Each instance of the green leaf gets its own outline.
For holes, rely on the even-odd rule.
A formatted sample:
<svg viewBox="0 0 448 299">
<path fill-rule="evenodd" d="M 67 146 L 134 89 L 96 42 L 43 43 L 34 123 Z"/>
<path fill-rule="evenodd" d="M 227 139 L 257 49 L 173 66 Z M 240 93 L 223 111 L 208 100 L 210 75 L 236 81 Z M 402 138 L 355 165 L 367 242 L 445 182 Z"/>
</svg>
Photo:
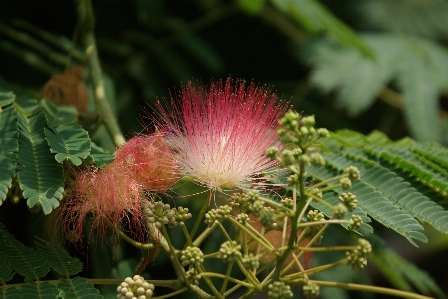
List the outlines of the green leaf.
<svg viewBox="0 0 448 299">
<path fill-rule="evenodd" d="M 0 253 L 0 284 L 4 284 L 13 278 L 15 274 L 15 272 L 12 268 L 11 264 L 9 263 L 7 259 L 4 255 Z"/>
<path fill-rule="evenodd" d="M 293 18 L 307 30 L 312 33 L 319 33 L 323 31 L 332 39 L 344 46 L 354 47 L 370 59 L 375 55 L 369 46 L 351 29 L 345 24 L 338 19 L 322 4 L 318 1 L 314 0 L 271 0 L 272 4 L 279 9 Z"/>
<path fill-rule="evenodd" d="M 14 286 L 12 286 L 5 289 L 1 288 L 0 289 L 0 299 L 22 299 L 22 297 L 19 290 Z"/>
<path fill-rule="evenodd" d="M 12 178 L 15 176 L 16 161 L 19 144 L 18 143 L 18 117 L 17 112 L 14 106 L 10 106 L 0 112 L 0 166 L 1 171 L 0 174 L 0 206 L 6 198 L 8 191 L 11 187 Z"/>
<path fill-rule="evenodd" d="M 57 162 L 61 163 L 66 160 L 70 160 L 75 165 L 80 165 L 83 161 L 80 159 L 85 159 L 89 155 L 91 148 L 91 142 L 87 132 L 79 124 L 70 124 L 68 125 L 61 125 L 54 129 L 49 129 L 45 128 L 45 134 L 52 153 L 56 153 L 55 158 Z"/>
<path fill-rule="evenodd" d="M 60 245 L 60 244 L 54 241 L 50 242 L 44 240 L 36 237 L 36 249 L 41 255 L 45 256 L 53 270 L 62 275 L 66 276 L 66 277 L 78 274 L 82 270 L 83 264 L 76 258 L 70 256 Z"/>
<path fill-rule="evenodd" d="M 15 94 L 11 91 L 0 91 L 0 107 L 3 107 L 10 104 L 14 101 L 15 97 Z"/>
<path fill-rule="evenodd" d="M 40 103 L 42 108 L 45 113 L 49 123 L 54 127 L 56 127 L 60 125 L 69 124 L 75 123 L 77 119 L 77 109 L 73 106 L 60 106 L 46 99 L 42 99 Z"/>
<path fill-rule="evenodd" d="M 35 279 L 35 280 L 45 276 L 49 271 L 49 265 L 44 256 L 31 248 L 25 246 L 8 233 L 4 226 L 0 222 L 0 253 L 5 256 L 5 257 L 15 271 L 26 278 Z"/>
<path fill-rule="evenodd" d="M 91 150 L 89 155 L 86 159 L 86 161 L 95 163 L 99 168 L 103 168 L 106 167 L 106 164 L 111 163 L 114 159 L 114 155 L 106 152 L 103 149 L 92 142 L 91 145 Z"/>
<path fill-rule="evenodd" d="M 55 208 L 59 206 L 59 201 L 63 196 L 64 178 L 61 166 L 55 161 L 50 152 L 50 148 L 45 140 L 44 130 L 46 126 L 46 119 L 44 113 L 40 112 L 28 118 L 19 113 L 19 132 L 20 136 L 17 163 L 17 175 L 24 196 L 27 200 L 27 204 L 31 208 L 39 204 L 42 208 L 44 213 L 48 214 Z"/>
<path fill-rule="evenodd" d="M 22 297 L 28 299 L 54 299 L 58 297 L 59 292 L 56 286 L 47 281 L 39 282 L 35 282 L 26 278 L 26 283 L 21 285 Z"/>
<path fill-rule="evenodd" d="M 448 89 L 448 51 L 434 42 L 417 37 L 389 34 L 383 34 L 364 34 L 363 38 L 375 52 L 375 60 L 370 59 L 363 56 L 353 49 L 339 47 L 327 40 L 313 41 L 303 48 L 301 57 L 313 67 L 310 79 L 311 83 L 325 92 L 338 91 L 336 100 L 339 106 L 344 107 L 351 116 L 356 116 L 369 108 L 389 83 L 394 80 L 398 83 L 403 95 L 405 116 L 410 130 L 415 138 L 422 141 L 429 140 L 441 141 L 442 136 L 438 121 L 439 96 Z"/>
<path fill-rule="evenodd" d="M 16 99 L 14 103 L 18 112 L 28 117 L 40 111 L 40 105 L 38 101 L 34 99 L 28 97 L 24 95 L 20 95 L 16 97 Z"/>
<path fill-rule="evenodd" d="M 427 237 L 420 232 L 424 228 L 408 212 L 401 209 L 389 199 L 401 190 L 405 190 L 410 184 L 404 185 L 402 184 L 398 190 L 393 188 L 397 184 L 401 183 L 404 179 L 397 177 L 395 173 L 379 165 L 375 165 L 373 161 L 366 160 L 355 151 L 347 151 L 345 155 L 334 154 L 326 155 L 327 165 L 334 167 L 339 171 L 341 171 L 352 165 L 358 167 L 361 173 L 361 179 L 354 182 L 350 192 L 356 195 L 358 200 L 358 206 L 370 216 L 385 226 L 390 228 L 402 235 L 410 242 L 417 247 L 414 239 L 423 242 L 427 241 Z"/>
<path fill-rule="evenodd" d="M 76 277 L 71 281 L 64 279 L 60 279 L 58 283 L 58 288 L 60 289 L 60 293 L 61 299 L 100 299 L 104 296 L 99 295 L 99 291 L 90 283 L 87 282 L 87 279 L 78 277 Z"/>
<path fill-rule="evenodd" d="M 377 238 L 371 239 L 374 237 L 369 235 L 369 240 L 372 244 L 373 250 L 369 258 L 375 265 L 392 284 L 396 288 L 410 292 L 414 292 L 413 286 L 420 293 L 429 296 L 435 296 L 438 298 L 445 298 L 443 292 L 432 278 L 424 271 L 400 256 L 384 244 L 383 241 Z"/>
</svg>

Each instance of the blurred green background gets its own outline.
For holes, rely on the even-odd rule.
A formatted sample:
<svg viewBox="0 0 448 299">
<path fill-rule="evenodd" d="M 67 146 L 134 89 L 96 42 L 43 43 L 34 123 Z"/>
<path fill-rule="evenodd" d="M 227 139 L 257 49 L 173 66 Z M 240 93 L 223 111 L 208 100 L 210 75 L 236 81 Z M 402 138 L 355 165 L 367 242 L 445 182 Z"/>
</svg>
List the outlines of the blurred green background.
<svg viewBox="0 0 448 299">
<path fill-rule="evenodd" d="M 174 96 L 182 81 L 198 80 L 205 84 L 211 79 L 240 78 L 272 87 L 279 97 L 290 100 L 296 110 L 305 114 L 315 114 L 318 126 L 331 130 L 350 129 L 365 133 L 378 129 L 394 140 L 409 136 L 420 141 L 437 141 L 447 146 L 448 74 L 448 2 L 444 0 L 361 0 L 320 1 L 306 0 L 245 0 L 231 1 L 209 0 L 100 0 L 92 2 L 96 20 L 95 29 L 100 58 L 107 85 L 120 126 L 128 138 L 150 125 L 144 118 L 144 110 L 158 98 L 170 97 L 169 89 Z M 75 2 L 67 0 L 15 1 L 0 1 L 0 86 L 5 89 L 28 93 L 40 99 L 42 86 L 55 74 L 62 73 L 70 66 L 83 64 L 83 55 L 77 25 L 77 11 Z M 402 244 L 381 227 L 374 227 L 379 231 L 384 230 L 384 237 L 394 249 L 431 274 L 444 291 L 448 294 L 448 275 L 445 240 L 431 242 L 418 250 L 407 243 Z M 92 243 L 85 275 L 106 276 L 112 272 L 119 276 L 138 262 L 139 253 L 123 244 L 114 259 L 108 247 Z M 7 202 L 0 209 L 1 223 L 28 245 L 33 234 L 39 234 L 40 226 L 31 231 L 23 231 L 20 227 L 34 227 L 40 220 L 39 215 L 29 214 L 24 203 L 17 205 Z M 374 267 L 369 268 L 371 283 L 389 286 Z M 99 133 L 96 137 L 104 147 L 114 152 L 114 145 Z M 163 267 L 165 260 L 156 260 L 147 270 Z M 336 294 L 324 293 L 325 299 Z M 359 298 L 360 293 L 353 293 L 352 298 Z M 339 298 L 346 298 L 347 294 L 338 294 Z"/>
</svg>

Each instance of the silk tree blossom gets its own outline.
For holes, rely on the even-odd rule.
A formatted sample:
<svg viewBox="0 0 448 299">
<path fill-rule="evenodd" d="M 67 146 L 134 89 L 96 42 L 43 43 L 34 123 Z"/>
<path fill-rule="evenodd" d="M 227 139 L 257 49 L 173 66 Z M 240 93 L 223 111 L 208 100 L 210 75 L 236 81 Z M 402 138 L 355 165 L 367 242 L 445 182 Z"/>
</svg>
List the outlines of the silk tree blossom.
<svg viewBox="0 0 448 299">
<path fill-rule="evenodd" d="M 82 236 L 84 224 L 88 216 L 93 216 L 92 228 L 98 228 L 98 235 L 104 235 L 107 227 L 112 226 L 117 229 L 126 221 L 133 234 L 139 237 L 144 229 L 142 209 L 142 204 L 147 200 L 146 191 L 165 192 L 178 180 L 179 174 L 176 162 L 173 158 L 173 153 L 160 134 L 153 135 L 135 136 L 117 150 L 114 161 L 101 170 L 93 166 L 88 167 L 74 174 L 69 191 L 69 200 L 64 202 L 61 215 L 67 235 L 74 233 L 78 238 Z"/>
<path fill-rule="evenodd" d="M 156 126 L 176 152 L 176 158 L 184 175 L 213 190 L 254 187 L 254 183 L 263 184 L 263 180 L 259 175 L 277 165 L 277 162 L 266 157 L 266 149 L 279 144 L 277 132 L 279 128 L 278 119 L 283 116 L 289 106 L 286 101 L 278 101 L 276 96 L 269 88 L 256 86 L 253 82 L 247 86 L 245 80 L 233 80 L 229 78 L 225 81 L 211 82 L 210 87 L 196 86 L 191 82 L 182 87 L 177 99 L 171 98 L 171 107 L 167 107 L 158 102 L 158 111 L 153 119 Z"/>
</svg>

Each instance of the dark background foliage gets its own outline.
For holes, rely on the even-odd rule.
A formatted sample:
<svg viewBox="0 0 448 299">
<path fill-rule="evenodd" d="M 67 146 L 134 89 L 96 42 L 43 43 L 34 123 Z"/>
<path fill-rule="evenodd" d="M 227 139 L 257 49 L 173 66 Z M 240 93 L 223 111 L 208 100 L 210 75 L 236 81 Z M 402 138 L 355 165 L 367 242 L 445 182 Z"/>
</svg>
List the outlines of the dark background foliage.
<svg viewBox="0 0 448 299">
<path fill-rule="evenodd" d="M 164 0 L 101 0 L 92 2 L 96 20 L 95 31 L 103 70 L 111 79 L 115 96 L 115 106 L 120 126 L 128 137 L 150 125 L 142 117 L 147 106 L 159 98 L 175 95 L 175 89 L 188 80 L 198 80 L 205 84 L 211 79 L 224 79 L 228 76 L 271 86 L 281 98 L 290 99 L 296 110 L 308 114 L 315 114 L 319 126 L 334 130 L 347 128 L 366 133 L 378 128 L 394 140 L 413 134 L 404 110 L 407 103 L 393 104 L 395 99 L 400 98 L 400 86 L 396 78 L 384 83 L 384 88 L 392 92 L 392 102 L 381 92 L 373 96 L 373 103 L 355 116 L 349 117 L 346 107 L 334 100 L 342 86 L 324 92 L 323 83 L 311 80 L 315 65 L 308 63 L 306 49 L 315 41 L 328 35 L 322 29 L 315 32 L 295 22 L 294 18 L 276 9 L 275 2 L 254 1 L 264 6 L 261 10 L 251 10 L 249 1 L 198 0 L 194 1 Z M 28 42 L 8 33 L 11 28 L 34 36 L 32 32 L 23 22 L 56 35 L 60 35 L 79 44 L 76 7 L 71 0 L 0 1 L 0 83 L 10 86 L 14 84 L 39 98 L 41 88 L 52 75 L 63 72 L 67 66 L 80 63 L 73 58 L 65 63 L 53 62 L 51 55 L 57 53 L 66 58 L 71 56 L 51 46 L 51 53 L 40 53 L 37 61 L 29 54 L 36 52 Z M 448 40 L 448 9 L 445 1 L 391 1 L 358 1 L 354 0 L 334 1 L 321 1 L 331 12 L 360 33 L 384 33 L 411 36 L 429 40 L 444 49 Z M 419 249 L 414 248 L 403 240 L 389 237 L 385 231 L 384 236 L 393 248 L 431 274 L 447 293 L 448 278 L 446 251 L 448 240 L 435 240 Z M 114 259 L 107 244 L 95 244 L 92 240 L 85 275 L 109 276 L 113 268 L 117 276 L 137 262 L 131 258 L 139 253 L 122 242 Z M 42 235 L 52 224 L 43 224 L 40 214 L 30 213 L 23 201 L 16 205 L 7 201 L 0 209 L 0 221 L 25 244 L 30 244 L 33 235 Z M 446 97 L 442 91 L 437 94 L 441 127 L 444 128 Z M 149 277 L 159 274 L 165 260 L 157 260 L 147 268 Z M 372 284 L 389 285 L 372 266 L 370 270 Z M 346 65 L 348 69 L 356 70 L 357 65 Z M 355 48 L 349 41 L 345 48 Z M 388 12 L 398 12 L 391 18 Z M 114 147 L 106 142 L 102 146 Z M 446 142 L 442 136 L 438 141 Z"/>
</svg>

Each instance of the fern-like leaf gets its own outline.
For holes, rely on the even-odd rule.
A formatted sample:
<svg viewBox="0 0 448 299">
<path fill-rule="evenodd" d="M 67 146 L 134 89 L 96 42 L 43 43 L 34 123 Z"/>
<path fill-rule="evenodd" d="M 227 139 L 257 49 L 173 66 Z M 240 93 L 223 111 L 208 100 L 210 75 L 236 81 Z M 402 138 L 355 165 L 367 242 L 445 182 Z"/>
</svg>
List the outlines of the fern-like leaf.
<svg viewBox="0 0 448 299">
<path fill-rule="evenodd" d="M 15 273 L 7 259 L 3 254 L 0 254 L 0 284 L 3 284 L 10 280 L 14 277 Z"/>
<path fill-rule="evenodd" d="M 17 272 L 24 277 L 36 280 L 46 275 L 49 271 L 49 265 L 44 256 L 33 249 L 27 247 L 18 241 L 6 231 L 5 227 L 0 222 L 0 252 Z"/>
<path fill-rule="evenodd" d="M 12 178 L 15 176 L 16 160 L 18 149 L 18 119 L 17 112 L 14 106 L 10 106 L 0 112 L 0 166 L 1 171 L 0 174 L 0 206 L 6 198 L 8 190 L 11 186 Z"/>
<path fill-rule="evenodd" d="M 36 243 L 36 250 L 44 256 L 45 256 L 51 267 L 55 271 L 62 275 L 67 277 L 78 274 L 82 269 L 83 264 L 77 258 L 71 257 L 56 241 L 50 242 L 37 238 Z"/>
<path fill-rule="evenodd" d="M 26 278 L 26 284 L 21 285 L 21 289 L 22 297 L 28 299 L 52 299 L 57 298 L 59 292 L 56 285 L 52 284 L 48 281 L 40 282 L 35 282 Z"/>
<path fill-rule="evenodd" d="M 385 193 L 394 186 L 391 182 L 398 183 L 403 180 L 397 177 L 394 173 L 372 161 L 367 160 L 362 157 L 348 153 L 347 155 L 335 154 L 325 155 L 329 165 L 341 171 L 352 165 L 358 167 L 361 173 L 361 179 L 354 182 L 350 192 L 356 195 L 359 203 L 358 204 L 360 208 L 373 218 L 385 226 L 394 230 L 405 237 L 408 241 L 417 246 L 414 239 L 419 241 L 426 242 L 428 238 L 420 232 L 423 228 L 414 217 L 409 214 L 390 201 L 389 197 L 393 195 L 385 196 Z M 403 188 L 407 186 L 400 186 Z"/>
<path fill-rule="evenodd" d="M 19 132 L 20 136 L 17 163 L 17 174 L 24 198 L 27 198 L 27 203 L 30 208 L 40 204 L 45 214 L 49 214 L 53 208 L 58 207 L 59 203 L 63 196 L 62 194 L 64 185 L 63 173 L 60 165 L 52 158 L 49 147 L 45 139 L 44 130 L 46 126 L 46 119 L 44 113 L 40 112 L 28 118 L 19 113 Z"/>
<path fill-rule="evenodd" d="M 315 42 L 304 48 L 302 52 L 302 58 L 314 67 L 310 79 L 313 84 L 326 92 L 338 90 L 337 103 L 348 111 L 354 117 L 370 107 L 387 83 L 395 79 L 399 84 L 405 100 L 404 112 L 411 132 L 419 140 L 441 140 L 440 128 L 437 122 L 438 102 L 438 96 L 448 88 L 448 51 L 436 44 L 423 38 L 388 34 L 371 34 L 362 36 L 366 42 L 375 52 L 375 60 L 368 59 L 352 49 L 338 47 L 333 43 L 326 41 Z"/>
<path fill-rule="evenodd" d="M 12 286 L 13 287 L 5 288 L 7 289 L 0 288 L 0 299 L 22 299 L 22 297 L 20 291 L 16 287 Z"/>
<path fill-rule="evenodd" d="M 413 286 L 422 294 L 430 296 L 434 295 L 438 298 L 445 298 L 443 292 L 432 278 L 424 271 L 415 266 L 415 265 L 404 259 L 384 244 L 384 242 L 377 237 L 373 236 L 369 236 L 368 240 L 372 243 L 373 249 L 372 254 L 368 257 L 375 265 L 394 286 L 399 289 L 411 292 L 414 292 Z"/>
<path fill-rule="evenodd" d="M 79 124 L 70 124 L 68 125 L 61 125 L 54 129 L 49 129 L 45 128 L 45 134 L 52 153 L 56 153 L 55 158 L 59 163 L 61 163 L 66 160 L 70 160 L 75 165 L 80 165 L 83 161 L 80 159 L 85 159 L 88 155 L 91 149 L 91 143 L 87 132 Z"/>
<path fill-rule="evenodd" d="M 76 122 L 77 116 L 77 109 L 73 106 L 60 106 L 46 99 L 42 99 L 40 103 L 42 108 L 45 113 L 49 123 L 54 127 L 61 125 L 68 124 L 72 124 Z"/>
<path fill-rule="evenodd" d="M 14 101 L 15 97 L 14 93 L 10 91 L 0 91 L 0 107 L 3 107 L 10 104 Z"/>
<path fill-rule="evenodd" d="M 104 297 L 100 295 L 99 296 L 99 292 L 91 283 L 87 282 L 87 279 L 79 277 L 76 277 L 72 280 L 60 279 L 58 283 L 58 287 L 60 290 L 59 296 L 63 299 L 100 299 Z"/>
</svg>

